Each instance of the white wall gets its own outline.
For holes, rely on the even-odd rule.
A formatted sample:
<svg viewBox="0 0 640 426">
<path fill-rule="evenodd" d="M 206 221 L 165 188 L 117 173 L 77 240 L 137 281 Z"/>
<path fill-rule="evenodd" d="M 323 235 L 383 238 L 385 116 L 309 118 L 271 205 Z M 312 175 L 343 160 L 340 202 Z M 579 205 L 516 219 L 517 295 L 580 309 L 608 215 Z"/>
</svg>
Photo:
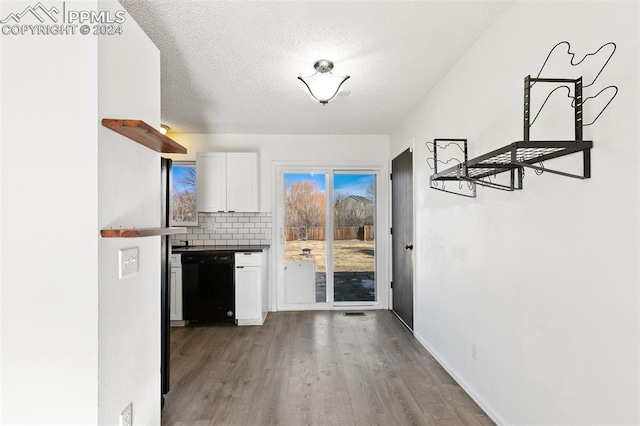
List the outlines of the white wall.
<svg viewBox="0 0 640 426">
<path fill-rule="evenodd" d="M 98 419 L 100 424 L 117 424 L 121 411 L 132 401 L 134 424 L 149 425 L 160 423 L 160 236 L 132 239 L 99 239 L 99 402 Z M 99 198 L 98 225 L 100 229 L 112 227 L 160 227 L 160 154 L 101 126 L 98 133 L 99 143 Z M 160 127 L 160 52 L 128 15 L 122 36 L 107 36 L 99 38 L 99 118 L 129 118 L 140 119 L 153 126 Z M 120 248 L 139 247 L 139 271 L 136 276 L 118 279 L 118 255 Z M 117 2 L 100 1 L 100 10 L 122 10 Z"/>
<path fill-rule="evenodd" d="M 415 334 L 499 424 L 639 424 L 639 342 L 638 195 L 638 3 L 571 2 L 519 2 L 513 5 L 432 90 L 391 136 L 391 152 L 395 153 L 414 136 L 419 166 L 415 171 L 417 228 L 416 251 L 417 264 Z M 595 125 L 585 128 L 585 139 L 593 139 L 592 179 L 583 181 L 527 171 L 522 192 L 510 193 L 480 187 L 476 200 L 429 190 L 426 141 L 446 137 L 469 138 L 471 158 L 522 138 L 522 91 L 524 75 L 537 73 L 549 50 L 559 41 L 570 40 L 575 51 L 584 53 L 609 41 L 617 42 L 618 50 L 601 77 L 602 83 L 617 84 L 621 92 Z M 559 130 L 552 113 L 534 127 L 532 138 Z M 573 170 L 581 165 L 581 155 L 556 162 Z M 479 344 L 479 361 L 471 359 L 471 342 Z M 584 106 L 587 117 L 594 112 L 593 104 Z"/>
<path fill-rule="evenodd" d="M 2 424 L 95 424 L 97 420 L 98 386 L 98 280 L 97 235 L 98 229 L 97 100 L 97 38 L 91 37 L 4 36 L 0 37 L 2 64 L 1 97 L 2 111 L 0 172 L 2 176 L 0 194 L 2 213 L 0 225 L 1 241 L 0 257 L 2 330 L 2 372 L 0 379 L 2 390 Z M 23 10 L 27 2 L 1 2 L 0 15 Z M 95 8 L 96 2 L 83 2 L 82 8 Z"/>
</svg>

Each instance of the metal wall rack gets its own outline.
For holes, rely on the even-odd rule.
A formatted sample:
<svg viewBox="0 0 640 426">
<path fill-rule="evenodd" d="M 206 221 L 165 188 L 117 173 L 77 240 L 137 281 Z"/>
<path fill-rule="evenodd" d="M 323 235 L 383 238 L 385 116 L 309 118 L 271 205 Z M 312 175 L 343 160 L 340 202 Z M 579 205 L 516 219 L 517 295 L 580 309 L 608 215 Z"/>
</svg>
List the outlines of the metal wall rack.
<svg viewBox="0 0 640 426">
<path fill-rule="evenodd" d="M 468 160 L 466 139 L 437 139 L 433 140 L 434 172 L 430 179 L 432 188 L 461 195 L 465 195 L 438 187 L 438 182 L 455 181 L 472 183 L 472 195 L 465 196 L 476 197 L 475 184 L 496 189 L 511 191 L 522 189 L 522 183 L 525 168 L 534 169 L 537 173 L 546 172 L 579 179 L 586 179 L 591 177 L 590 162 L 590 152 L 594 142 L 583 140 L 583 114 L 582 79 L 534 78 L 527 76 L 524 80 L 524 91 L 523 140 L 515 142 L 472 159 Z M 572 84 L 574 89 L 573 105 L 575 140 L 530 140 L 531 118 L 530 94 L 532 86 L 537 83 Z M 437 170 L 439 142 L 464 143 L 464 161 L 442 171 Z M 582 152 L 583 162 L 583 171 L 581 175 L 550 169 L 538 163 L 580 152 Z M 490 178 L 509 171 L 510 177 L 509 185 L 490 181 Z"/>
</svg>

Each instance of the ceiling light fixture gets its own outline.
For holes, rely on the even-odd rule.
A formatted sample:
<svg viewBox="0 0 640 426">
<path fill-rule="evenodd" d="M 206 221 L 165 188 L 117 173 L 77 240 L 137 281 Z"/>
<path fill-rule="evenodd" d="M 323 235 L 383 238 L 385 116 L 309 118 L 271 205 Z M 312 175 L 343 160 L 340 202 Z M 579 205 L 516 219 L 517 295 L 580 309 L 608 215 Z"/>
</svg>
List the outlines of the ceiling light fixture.
<svg viewBox="0 0 640 426">
<path fill-rule="evenodd" d="M 170 128 L 170 127 L 164 124 L 160 124 L 161 127 L 159 131 L 165 136 Z"/>
<path fill-rule="evenodd" d="M 316 73 L 307 77 L 298 77 L 305 85 L 310 95 L 317 101 L 324 106 L 337 95 L 342 85 L 351 76 L 339 77 L 330 72 L 333 68 L 334 64 L 331 60 L 322 59 L 315 62 L 314 67 Z"/>
</svg>

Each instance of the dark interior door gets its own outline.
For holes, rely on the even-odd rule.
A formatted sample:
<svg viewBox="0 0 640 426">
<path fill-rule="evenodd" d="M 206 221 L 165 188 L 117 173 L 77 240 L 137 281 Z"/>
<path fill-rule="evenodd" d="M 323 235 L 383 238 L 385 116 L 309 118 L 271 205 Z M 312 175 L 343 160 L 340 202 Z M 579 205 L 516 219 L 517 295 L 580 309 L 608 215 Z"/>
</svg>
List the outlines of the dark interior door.
<svg viewBox="0 0 640 426">
<path fill-rule="evenodd" d="M 392 308 L 395 313 L 413 331 L 413 189 L 412 151 L 408 149 L 392 161 L 392 266 L 393 270 L 392 277 Z"/>
</svg>

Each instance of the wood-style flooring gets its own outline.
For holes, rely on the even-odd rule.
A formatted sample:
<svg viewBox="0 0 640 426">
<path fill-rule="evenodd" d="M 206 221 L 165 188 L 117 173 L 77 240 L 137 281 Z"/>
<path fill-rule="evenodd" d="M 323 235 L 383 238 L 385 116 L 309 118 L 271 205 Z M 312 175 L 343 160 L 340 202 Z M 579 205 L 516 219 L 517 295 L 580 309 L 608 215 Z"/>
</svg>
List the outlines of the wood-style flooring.
<svg viewBox="0 0 640 426">
<path fill-rule="evenodd" d="M 171 328 L 171 391 L 165 396 L 162 425 L 464 425 L 493 425 L 491 421 L 390 311 L 366 311 L 366 316 L 344 316 L 342 312 L 271 312 L 262 327 L 241 327 L 223 326 Z"/>
</svg>

